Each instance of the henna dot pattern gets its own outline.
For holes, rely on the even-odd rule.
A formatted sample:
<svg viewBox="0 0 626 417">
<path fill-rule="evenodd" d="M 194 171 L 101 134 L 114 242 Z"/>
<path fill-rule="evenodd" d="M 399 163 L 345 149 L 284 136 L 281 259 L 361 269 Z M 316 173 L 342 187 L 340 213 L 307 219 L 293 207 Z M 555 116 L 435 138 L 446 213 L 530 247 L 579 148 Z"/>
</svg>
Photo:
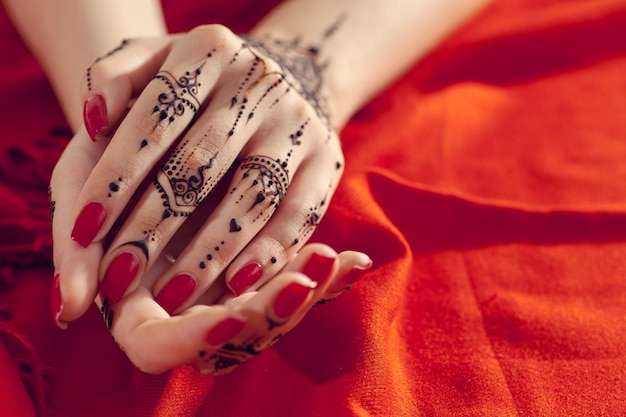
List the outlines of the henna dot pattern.
<svg viewBox="0 0 626 417">
<path fill-rule="evenodd" d="M 163 220 L 171 216 L 177 217 L 181 216 L 186 217 L 190 215 L 197 206 L 201 204 L 224 173 L 223 169 L 211 176 L 210 172 L 217 157 L 217 153 L 209 157 L 206 163 L 199 166 L 193 166 L 193 161 L 197 161 L 196 150 L 189 146 L 189 140 L 186 140 L 177 148 L 173 152 L 168 159 L 162 166 L 153 183 L 161 195 L 164 207 Z"/>
<path fill-rule="evenodd" d="M 213 56 L 211 52 L 206 55 L 206 59 L 196 68 L 192 71 L 186 71 L 183 75 L 176 78 L 171 72 L 164 70 L 159 71 L 153 79 L 162 81 L 167 90 L 158 95 L 156 104 L 153 109 L 153 114 L 158 115 L 158 123 L 165 123 L 170 124 L 178 117 L 182 116 L 188 110 L 192 111 L 193 113 L 190 123 L 194 120 L 197 114 L 200 103 L 197 97 L 198 90 L 201 85 L 198 79 L 207 60 Z"/>
<path fill-rule="evenodd" d="M 317 45 L 300 45 L 300 39 L 286 40 L 268 36 L 258 40 L 243 36 L 244 42 L 242 48 L 231 61 L 232 62 L 240 55 L 243 50 L 247 50 L 256 59 L 265 56 L 277 63 L 280 68 L 280 72 L 273 72 L 280 75 L 280 79 L 270 86 L 261 97 L 260 101 L 251 111 L 251 118 L 254 110 L 267 95 L 281 84 L 286 84 L 281 92 L 271 104 L 270 108 L 276 105 L 285 94 L 294 91 L 302 97 L 311 105 L 318 117 L 327 128 L 327 141 L 330 140 L 333 128 L 322 76 L 323 72 L 328 66 L 329 62 L 320 62 L 320 54 L 323 48 L 323 44 L 335 34 L 346 15 L 341 15 L 333 25 L 325 31 L 321 40 Z M 263 77 L 272 73 L 264 72 Z"/>
<path fill-rule="evenodd" d="M 202 351 L 198 352 L 199 360 L 205 365 L 201 367 L 204 373 L 213 374 L 223 373 L 227 370 L 242 364 L 261 353 L 269 345 L 260 337 L 255 337 L 245 340 L 238 344 L 233 344 L 229 343 L 225 344 L 211 354 L 207 355 L 206 351 Z"/>
<path fill-rule="evenodd" d="M 240 171 L 242 171 L 242 178 L 239 186 L 235 187 L 231 190 L 231 194 L 235 193 L 240 186 L 243 189 L 237 201 L 237 205 L 241 203 L 247 195 L 251 195 L 252 203 L 248 209 L 249 212 L 254 209 L 258 210 L 258 216 L 251 221 L 256 221 L 260 216 L 265 216 L 264 220 L 268 220 L 271 214 L 267 212 L 267 208 L 272 207 L 277 208 L 286 194 L 289 183 L 289 178 L 288 173 L 279 161 L 273 159 L 266 156 L 252 156 L 243 160 L 240 166 Z"/>
<path fill-rule="evenodd" d="M 115 192 L 116 194 L 120 189 L 120 184 L 123 180 L 120 176 L 116 181 L 112 181 L 109 185 L 108 187 L 110 192 L 108 193 L 108 197 L 111 198 Z"/>
<path fill-rule="evenodd" d="M 94 65 L 98 63 L 104 59 L 109 57 L 122 50 L 130 41 L 124 38 L 121 43 L 121 44 L 104 55 L 100 57 L 96 58 L 96 59 L 91 66 L 87 68 L 86 73 L 86 82 L 88 91 L 92 92 L 92 70 Z"/>
</svg>

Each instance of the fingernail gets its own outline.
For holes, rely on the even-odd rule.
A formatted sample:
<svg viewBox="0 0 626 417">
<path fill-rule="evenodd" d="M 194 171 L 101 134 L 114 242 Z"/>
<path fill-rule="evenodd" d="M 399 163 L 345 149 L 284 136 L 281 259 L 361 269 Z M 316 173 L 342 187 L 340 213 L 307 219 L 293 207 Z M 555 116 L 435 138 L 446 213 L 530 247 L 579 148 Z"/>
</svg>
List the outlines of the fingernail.
<svg viewBox="0 0 626 417">
<path fill-rule="evenodd" d="M 100 285 L 100 292 L 103 298 L 114 302 L 119 302 L 135 277 L 140 267 L 140 262 L 138 257 L 134 254 L 130 252 L 123 252 L 115 257 L 108 268 Z"/>
<path fill-rule="evenodd" d="M 285 319 L 293 315 L 304 303 L 307 299 L 312 289 L 310 286 L 305 286 L 297 282 L 293 282 L 287 286 L 279 293 L 274 302 L 273 307 L 276 318 L 281 319 Z"/>
<path fill-rule="evenodd" d="M 343 278 L 343 282 L 348 285 L 356 283 L 363 275 L 367 269 L 368 270 L 372 265 L 373 263 L 370 259 L 369 262 L 363 265 L 358 265 L 351 269 Z"/>
<path fill-rule="evenodd" d="M 155 298 L 155 300 L 170 316 L 186 301 L 196 288 L 197 282 L 195 278 L 190 274 L 182 273 L 171 279 Z"/>
<path fill-rule="evenodd" d="M 63 329 L 67 329 L 67 323 L 60 320 L 59 319 L 63 309 L 63 302 L 61 293 L 60 288 L 60 275 L 56 274 L 53 279 L 50 295 L 50 304 L 53 318 L 55 323 L 59 328 Z"/>
<path fill-rule="evenodd" d="M 95 94 L 88 97 L 84 104 L 83 114 L 85 126 L 88 133 L 92 140 L 95 141 L 97 133 L 108 126 L 108 122 L 106 102 L 103 96 L 99 94 Z"/>
<path fill-rule="evenodd" d="M 231 279 L 228 285 L 236 296 L 240 295 L 246 290 L 259 280 L 263 272 L 263 267 L 258 263 L 255 262 L 248 264 L 239 270 Z"/>
<path fill-rule="evenodd" d="M 217 346 L 225 343 L 230 340 L 234 337 L 244 328 L 246 324 L 245 322 L 231 317 L 224 320 L 213 327 L 208 333 L 206 338 L 206 342 L 210 345 Z"/>
<path fill-rule="evenodd" d="M 84 248 L 88 247 L 103 225 L 107 217 L 107 212 L 105 207 L 101 203 L 95 202 L 91 202 L 83 208 L 77 219 L 71 234 L 71 238 Z"/>
<path fill-rule="evenodd" d="M 307 276 L 319 286 L 323 285 L 329 277 L 336 257 L 328 257 L 314 252 L 307 261 L 302 269 L 302 273 Z"/>
</svg>

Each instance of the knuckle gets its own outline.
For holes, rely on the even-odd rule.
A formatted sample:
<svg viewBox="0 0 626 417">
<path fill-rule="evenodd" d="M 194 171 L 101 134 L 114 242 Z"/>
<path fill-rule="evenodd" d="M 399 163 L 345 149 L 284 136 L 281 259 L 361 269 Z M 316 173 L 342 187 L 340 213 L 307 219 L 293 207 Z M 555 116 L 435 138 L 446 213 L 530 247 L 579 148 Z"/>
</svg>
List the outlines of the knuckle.
<svg viewBox="0 0 626 417">
<path fill-rule="evenodd" d="M 205 25 L 201 25 L 194 28 L 187 33 L 187 36 L 191 42 L 200 42 L 200 44 L 209 43 L 221 46 L 229 46 L 234 45 L 234 41 L 238 38 L 230 29 L 223 25 L 219 24 L 207 24 Z"/>
</svg>

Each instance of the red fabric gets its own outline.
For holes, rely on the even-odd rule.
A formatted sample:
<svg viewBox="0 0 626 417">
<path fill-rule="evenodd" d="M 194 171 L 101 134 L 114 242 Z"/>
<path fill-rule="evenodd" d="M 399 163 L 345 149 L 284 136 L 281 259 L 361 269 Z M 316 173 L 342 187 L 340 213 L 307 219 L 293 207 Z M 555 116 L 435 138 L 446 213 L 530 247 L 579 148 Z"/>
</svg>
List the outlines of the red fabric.
<svg viewBox="0 0 626 417">
<path fill-rule="evenodd" d="M 626 415 L 626 117 L 626 4 L 619 0 L 508 0 L 495 3 L 353 118 L 342 134 L 347 160 L 345 177 L 329 212 L 314 237 L 339 249 L 354 248 L 370 253 L 376 265 L 355 288 L 335 302 L 313 310 L 303 323 L 274 347 L 230 375 L 217 378 L 199 376 L 193 369 L 181 368 L 157 377 L 137 372 L 112 343 L 94 309 L 64 332 L 53 327 L 47 303 L 51 276 L 46 193 L 47 177 L 66 140 L 61 114 L 41 72 L 3 16 L 0 21 L 1 39 L 0 87 L 3 136 L 0 163 L 0 257 L 1 267 L 0 314 L 0 389 L 0 415 L 16 415 L 16 403 L 26 416 L 33 408 L 42 416 L 266 416 L 569 415 Z M 243 31 L 265 12 L 256 2 L 241 0 L 231 7 L 165 1 L 171 29 L 180 31 L 204 22 L 223 22 Z"/>
</svg>

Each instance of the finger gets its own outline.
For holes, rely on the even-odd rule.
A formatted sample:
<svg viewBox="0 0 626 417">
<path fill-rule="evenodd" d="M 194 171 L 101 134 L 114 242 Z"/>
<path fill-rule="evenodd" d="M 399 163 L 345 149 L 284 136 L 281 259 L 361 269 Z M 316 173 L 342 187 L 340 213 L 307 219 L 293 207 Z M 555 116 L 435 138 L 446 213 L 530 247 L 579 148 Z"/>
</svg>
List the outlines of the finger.
<svg viewBox="0 0 626 417">
<path fill-rule="evenodd" d="M 165 60 L 175 36 L 166 37 L 124 40 L 117 46 L 103 56 L 97 58 L 87 70 L 81 86 L 81 95 L 84 103 L 83 114 L 86 129 L 91 139 L 95 141 L 97 136 L 105 135 L 111 131 L 111 127 L 116 125 L 123 115 L 131 98 L 145 87 Z"/>
<path fill-rule="evenodd" d="M 190 363 L 204 374 L 219 375 L 230 371 L 235 367 L 256 356 L 275 343 L 300 321 L 303 309 L 308 311 L 314 297 L 316 284 L 302 274 L 295 272 L 286 272 L 279 275 L 267 285 L 255 293 L 242 295 L 243 302 L 237 303 L 237 307 L 232 309 L 238 314 L 246 317 L 247 325 L 245 330 L 209 355 L 206 351 L 200 351 L 195 361 Z"/>
<path fill-rule="evenodd" d="M 174 47 L 160 70 L 139 97 L 113 137 L 106 151 L 88 179 L 79 197 L 73 219 L 72 236 L 80 246 L 86 247 L 92 242 L 103 238 L 152 170 L 172 144 L 196 116 L 201 103 L 205 100 L 217 78 L 220 66 L 213 57 L 211 50 L 202 52 L 191 51 L 186 47 L 191 41 L 187 39 L 181 48 Z"/>
<path fill-rule="evenodd" d="M 106 299 L 102 308 L 105 322 L 115 340 L 134 365 L 144 372 L 151 373 L 161 373 L 173 367 L 187 363 L 195 359 L 201 350 L 211 348 L 207 340 L 212 329 L 220 325 L 228 338 L 236 336 L 237 330 L 243 328 L 246 322 L 224 306 L 199 306 L 189 310 L 183 315 L 170 318 L 164 310 L 155 303 L 150 292 L 142 287 L 119 303 L 111 305 Z M 214 344 L 218 335 L 214 333 L 209 341 Z M 230 326 L 227 330 L 224 326 Z"/>
<path fill-rule="evenodd" d="M 295 256 L 291 257 L 281 272 L 298 272 L 305 275 L 317 284 L 316 294 L 318 303 L 327 302 L 335 298 L 342 292 L 357 282 L 372 265 L 372 261 L 369 256 L 364 253 L 355 251 L 344 251 L 338 254 L 330 246 L 320 243 L 312 243 L 304 246 Z M 236 297 L 230 293 L 221 298 L 219 302 L 231 307 L 235 307 L 246 299 L 245 294 L 251 295 L 255 292 L 249 292 Z"/>
<path fill-rule="evenodd" d="M 146 288 L 141 287 L 117 304 L 111 305 L 104 303 L 103 316 L 116 341 L 135 365 L 144 372 L 159 373 L 178 365 L 192 363 L 205 373 L 217 374 L 225 372 L 255 356 L 274 342 L 282 327 L 290 318 L 290 314 L 298 309 L 298 305 L 308 302 L 315 285 L 300 273 L 282 274 L 275 282 L 235 309 L 220 305 L 192 307 L 179 316 L 169 317 L 165 311 L 153 301 L 151 294 Z"/>
<path fill-rule="evenodd" d="M 180 255 L 171 272 L 158 282 L 155 288 L 159 301 L 171 307 L 167 309 L 171 312 L 184 308 L 195 301 L 196 297 L 207 290 L 230 262 L 239 253 L 267 222 L 285 195 L 289 186 L 289 175 L 278 159 L 258 155 L 246 158 L 241 162 L 231 183 L 230 192 L 215 209 L 187 247 Z M 161 293 L 167 285 L 167 291 L 172 291 L 171 285 L 176 285 L 181 275 L 194 277 L 197 284 L 185 303 L 177 305 L 165 300 L 168 298 Z M 292 162 L 295 170 L 300 162 L 299 158 L 294 156 Z"/>
<path fill-rule="evenodd" d="M 317 304 L 323 304 L 334 300 L 344 291 L 350 290 L 352 286 L 358 282 L 362 278 L 366 271 L 372 267 L 373 262 L 369 256 L 361 252 L 353 251 L 343 251 L 338 256 L 339 265 L 333 277 L 329 279 L 329 283 L 323 293 L 318 296 Z"/>
<path fill-rule="evenodd" d="M 226 274 L 226 281 L 233 292 L 238 295 L 245 291 L 257 288 L 273 276 L 284 266 L 288 259 L 304 245 L 325 213 L 340 178 L 342 165 L 337 162 L 341 157 L 340 152 L 332 153 L 329 148 L 326 154 L 322 157 L 305 161 L 299 168 L 290 185 L 289 194 L 284 198 L 276 212 L 265 226 L 231 263 Z M 249 265 L 261 265 L 261 272 L 251 277 Z"/>
<path fill-rule="evenodd" d="M 89 308 L 97 292 L 98 276 L 98 266 L 103 250 L 102 245 L 98 244 L 79 252 L 75 251 L 75 244 L 70 237 L 71 216 L 75 202 L 89 174 L 99 159 L 105 148 L 105 143 L 92 144 L 87 139 L 86 130 L 80 130 L 66 148 L 58 162 L 51 177 L 50 190 L 51 207 L 53 211 L 52 231 L 54 244 L 55 283 L 51 293 L 53 316 L 60 327 L 65 327 L 65 323 L 79 317 Z"/>
</svg>

